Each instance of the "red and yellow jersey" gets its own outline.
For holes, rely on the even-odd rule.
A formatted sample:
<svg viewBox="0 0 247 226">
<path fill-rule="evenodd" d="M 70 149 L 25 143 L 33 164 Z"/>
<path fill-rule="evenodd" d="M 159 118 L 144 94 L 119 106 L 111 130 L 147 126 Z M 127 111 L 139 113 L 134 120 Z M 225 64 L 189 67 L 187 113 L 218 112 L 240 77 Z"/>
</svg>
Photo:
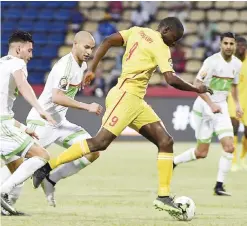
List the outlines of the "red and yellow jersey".
<svg viewBox="0 0 247 226">
<path fill-rule="evenodd" d="M 126 50 L 122 60 L 122 73 L 118 81 L 117 87 L 122 90 L 142 98 L 145 96 L 146 91 L 150 78 L 158 65 L 162 73 L 169 71 L 173 72 L 171 56 L 169 47 L 163 42 L 162 38 L 160 33 L 151 29 L 147 28 L 137 27 L 132 27 L 131 29 L 125 30 L 119 32 L 122 37 L 124 41 L 124 46 L 126 46 Z"/>
<path fill-rule="evenodd" d="M 245 58 L 245 59 L 242 63 L 242 67 L 240 72 L 239 81 L 238 89 L 240 98 L 245 98 L 247 98 L 247 54 Z M 246 101 L 247 103 L 247 100 L 245 99 Z"/>
</svg>

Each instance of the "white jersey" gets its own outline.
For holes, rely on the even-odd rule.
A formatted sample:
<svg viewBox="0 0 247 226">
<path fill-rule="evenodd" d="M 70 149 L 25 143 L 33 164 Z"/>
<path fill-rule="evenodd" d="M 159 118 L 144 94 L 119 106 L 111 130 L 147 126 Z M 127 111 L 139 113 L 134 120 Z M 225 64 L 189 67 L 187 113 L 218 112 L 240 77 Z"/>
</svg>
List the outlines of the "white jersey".
<svg viewBox="0 0 247 226">
<path fill-rule="evenodd" d="M 68 107 L 61 106 L 56 104 L 52 102 L 52 92 L 53 88 L 62 90 L 68 97 L 74 98 L 76 94 L 80 88 L 84 72 L 87 68 L 87 65 L 84 61 L 80 67 L 73 56 L 71 52 L 60 59 L 53 67 L 50 73 L 46 82 L 45 87 L 41 95 L 38 100 L 41 105 L 44 109 L 46 111 L 51 114 L 58 124 L 65 119 L 66 114 Z M 27 118 L 27 121 L 32 120 L 40 120 L 45 122 L 34 108 L 32 108 Z"/>
<path fill-rule="evenodd" d="M 22 70 L 27 78 L 28 75 L 25 61 L 19 58 L 9 55 L 6 56 L 2 57 L 0 60 L 0 81 L 1 79 L 0 86 L 0 101 L 1 105 L 0 110 L 0 116 L 3 117 L 12 117 L 14 116 L 14 112 L 12 110 L 13 104 L 18 94 L 18 92 L 14 77 L 13 76 L 14 72 L 21 70 Z"/>
<path fill-rule="evenodd" d="M 225 61 L 220 52 L 209 57 L 204 61 L 202 66 L 196 78 L 201 81 L 206 85 L 210 87 L 214 92 L 214 94 L 209 96 L 213 102 L 219 102 L 226 101 L 226 99 L 231 88 L 232 83 L 234 84 L 238 84 L 239 79 L 239 75 L 241 68 L 242 63 L 237 57 L 233 56 L 232 57 L 231 61 L 227 62 L 228 61 Z"/>
</svg>

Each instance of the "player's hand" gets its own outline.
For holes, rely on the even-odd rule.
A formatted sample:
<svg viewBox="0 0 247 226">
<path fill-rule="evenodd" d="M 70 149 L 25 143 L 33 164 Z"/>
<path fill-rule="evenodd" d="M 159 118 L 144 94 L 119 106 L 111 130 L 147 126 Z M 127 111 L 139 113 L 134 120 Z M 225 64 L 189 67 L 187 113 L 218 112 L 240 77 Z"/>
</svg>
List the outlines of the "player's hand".
<svg viewBox="0 0 247 226">
<path fill-rule="evenodd" d="M 41 111 L 43 112 L 39 112 L 39 113 L 42 119 L 43 118 L 44 119 L 53 125 L 57 124 L 56 123 L 56 122 L 52 117 L 50 114 L 45 111 Z"/>
<path fill-rule="evenodd" d="M 100 115 L 103 110 L 103 107 L 100 105 L 96 103 L 93 103 L 89 104 L 89 106 L 88 111 L 92 113 L 97 113 L 95 114 Z"/>
<path fill-rule="evenodd" d="M 39 139 L 38 135 L 32 130 L 29 128 L 28 127 L 25 131 L 25 133 L 29 134 L 30 136 L 34 138 Z"/>
<path fill-rule="evenodd" d="M 209 87 L 202 84 L 199 86 L 198 87 L 198 93 L 207 93 L 207 92 L 211 94 L 212 95 L 213 94 L 213 90 L 209 88 Z"/>
<path fill-rule="evenodd" d="M 82 85 L 85 86 L 90 85 L 91 81 L 95 78 L 95 73 L 91 72 L 93 71 L 90 71 L 86 72 L 85 76 L 84 74 Z"/>
<path fill-rule="evenodd" d="M 217 113 L 222 113 L 222 110 L 220 106 L 216 104 L 214 104 L 214 103 L 210 105 L 210 107 L 212 111 L 214 114 Z"/>
<path fill-rule="evenodd" d="M 243 114 L 243 111 L 240 105 L 237 105 L 236 108 L 236 114 L 237 118 L 242 118 Z"/>
</svg>

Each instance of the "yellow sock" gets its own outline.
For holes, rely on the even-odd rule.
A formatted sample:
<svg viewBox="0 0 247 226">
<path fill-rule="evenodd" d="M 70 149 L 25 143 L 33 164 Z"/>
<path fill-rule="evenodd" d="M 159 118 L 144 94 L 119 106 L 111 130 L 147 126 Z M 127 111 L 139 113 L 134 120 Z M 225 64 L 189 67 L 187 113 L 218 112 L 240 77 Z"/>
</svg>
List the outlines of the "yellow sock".
<svg viewBox="0 0 247 226">
<path fill-rule="evenodd" d="M 242 159 L 244 159 L 247 153 L 247 140 L 245 136 L 243 134 L 242 141 L 242 151 L 240 157 Z"/>
<path fill-rule="evenodd" d="M 158 196 L 169 196 L 170 192 L 170 186 L 173 170 L 173 153 L 158 153 L 157 166 L 158 164 L 158 181 L 159 179 L 158 187 L 159 185 L 158 192 Z"/>
<path fill-rule="evenodd" d="M 237 150 L 238 140 L 238 136 L 234 136 L 234 149 L 232 163 L 235 163 L 236 165 L 237 161 Z"/>
<path fill-rule="evenodd" d="M 63 152 L 56 158 L 52 158 L 49 162 L 50 167 L 53 169 L 57 167 L 62 164 L 73 161 L 89 153 L 90 153 L 90 151 L 86 140 L 83 140 L 83 141 L 73 144 L 73 145 Z"/>
</svg>

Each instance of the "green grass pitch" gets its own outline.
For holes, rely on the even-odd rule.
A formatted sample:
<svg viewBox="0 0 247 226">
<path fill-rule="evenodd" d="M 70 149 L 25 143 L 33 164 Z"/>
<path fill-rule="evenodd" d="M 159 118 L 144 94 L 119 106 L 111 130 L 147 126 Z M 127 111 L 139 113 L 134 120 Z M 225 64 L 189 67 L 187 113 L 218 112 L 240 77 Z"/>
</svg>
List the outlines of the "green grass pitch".
<svg viewBox="0 0 247 226">
<path fill-rule="evenodd" d="M 29 217 L 2 217 L 1 221 L 3 226 L 93 226 L 166 226 L 173 225 L 214 226 L 218 225 L 227 226 L 247 226 L 247 172 L 243 171 L 229 174 L 226 189 L 232 192 L 233 197 L 221 197 L 213 196 L 213 187 L 215 182 L 219 158 L 221 153 L 221 147 L 217 144 L 213 144 L 207 159 L 182 165 L 177 168 L 173 174 L 172 187 L 172 193 L 178 196 L 184 195 L 192 198 L 195 202 L 197 207 L 196 216 L 190 223 L 174 221 L 166 212 L 159 212 L 153 208 L 152 203 L 156 197 L 157 183 L 157 174 L 156 161 L 157 151 L 155 146 L 147 142 L 114 142 L 101 156 L 95 163 L 89 166 L 76 175 L 61 181 L 56 187 L 56 193 L 57 207 L 55 208 L 48 206 L 41 189 L 34 190 L 29 179 L 25 185 L 20 200 L 16 203 L 16 208 L 32 215 Z M 174 149 L 176 155 L 196 144 L 195 143 L 176 143 Z M 53 156 L 57 154 L 62 150 L 55 145 L 49 148 Z"/>
</svg>

